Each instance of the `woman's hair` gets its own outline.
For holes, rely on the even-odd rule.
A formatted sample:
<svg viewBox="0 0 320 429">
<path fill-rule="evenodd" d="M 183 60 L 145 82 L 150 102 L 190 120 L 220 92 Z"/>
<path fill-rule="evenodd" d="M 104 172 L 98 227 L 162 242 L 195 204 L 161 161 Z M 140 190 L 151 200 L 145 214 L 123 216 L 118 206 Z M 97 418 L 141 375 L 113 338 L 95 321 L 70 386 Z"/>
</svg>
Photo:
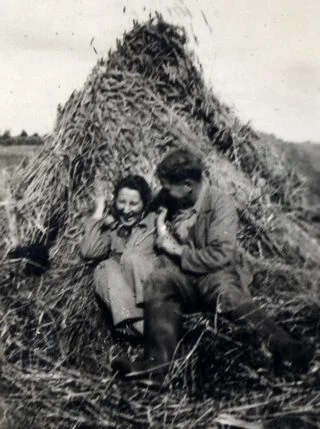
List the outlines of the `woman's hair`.
<svg viewBox="0 0 320 429">
<path fill-rule="evenodd" d="M 128 175 L 121 179 L 115 184 L 114 191 L 114 202 L 115 202 L 121 189 L 127 188 L 138 191 L 141 197 L 144 206 L 144 210 L 147 209 L 151 200 L 151 190 L 147 182 L 142 176 L 138 175 Z"/>
<path fill-rule="evenodd" d="M 163 179 L 167 180 L 171 183 L 179 183 L 187 179 L 192 179 L 197 181 L 201 181 L 203 166 L 201 158 L 197 155 L 187 149 L 181 148 L 182 149 L 177 149 L 169 153 L 160 163 L 157 168 L 156 173 L 159 179 Z"/>
</svg>

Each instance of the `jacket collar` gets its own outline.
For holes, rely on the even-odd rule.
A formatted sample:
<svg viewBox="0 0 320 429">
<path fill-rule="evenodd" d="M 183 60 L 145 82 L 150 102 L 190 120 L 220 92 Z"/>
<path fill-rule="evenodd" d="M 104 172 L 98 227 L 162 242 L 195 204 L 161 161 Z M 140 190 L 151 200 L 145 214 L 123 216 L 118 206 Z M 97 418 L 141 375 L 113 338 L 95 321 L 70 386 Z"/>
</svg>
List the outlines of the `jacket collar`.
<svg viewBox="0 0 320 429">
<path fill-rule="evenodd" d="M 207 181 L 203 180 L 201 185 L 201 189 L 197 200 L 194 206 L 193 205 L 193 210 L 195 213 L 199 213 L 202 209 L 207 199 L 207 196 L 209 185 Z"/>
<path fill-rule="evenodd" d="M 197 205 L 198 203 L 198 207 L 197 212 L 200 213 L 206 213 L 211 211 L 212 209 L 212 199 L 215 192 L 215 188 L 212 186 L 206 181 L 205 180 L 203 190 L 202 188 L 203 194 L 201 199 L 200 196 L 196 204 Z"/>
</svg>

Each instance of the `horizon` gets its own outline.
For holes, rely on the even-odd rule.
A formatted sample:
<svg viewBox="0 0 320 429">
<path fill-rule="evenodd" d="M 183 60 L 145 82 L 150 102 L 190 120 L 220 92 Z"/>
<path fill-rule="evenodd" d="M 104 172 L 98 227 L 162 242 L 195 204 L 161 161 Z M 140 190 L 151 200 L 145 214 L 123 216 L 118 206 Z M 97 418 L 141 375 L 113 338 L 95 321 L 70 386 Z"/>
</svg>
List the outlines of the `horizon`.
<svg viewBox="0 0 320 429">
<path fill-rule="evenodd" d="M 12 135 L 18 135 L 24 130 L 30 135 L 36 133 L 40 135 L 52 133 L 58 104 L 64 105 L 74 89 L 80 89 L 100 56 L 106 56 L 109 49 L 114 49 L 116 40 L 122 37 L 124 31 L 130 31 L 133 19 L 145 21 L 150 13 L 159 11 L 168 22 L 185 26 L 191 47 L 202 65 L 205 81 L 222 103 L 226 104 L 243 123 L 249 123 L 256 131 L 275 135 L 279 139 L 292 142 L 320 142 L 320 124 L 318 118 L 320 107 L 320 48 L 317 43 L 320 31 L 317 21 L 320 11 L 320 4 L 315 0 L 309 0 L 308 6 L 301 0 L 275 0 L 266 5 L 258 5 L 252 0 L 218 0 L 214 2 L 203 0 L 181 0 L 168 3 L 163 1 L 123 0 L 84 0 L 80 2 L 76 0 L 33 0 L 33 8 L 22 0 L 18 0 L 13 4 L 7 4 L 0 19 L 4 36 L 0 41 L 0 54 L 2 65 L 0 72 L 0 97 L 8 102 L 1 105 L 0 135 L 9 129 Z"/>
<path fill-rule="evenodd" d="M 43 139 L 50 135 L 50 133 L 46 133 L 42 134 L 35 131 L 35 132 L 29 134 L 26 130 L 23 129 L 19 132 L 15 134 L 12 134 L 10 129 L 6 129 L 3 131 L 0 130 L 0 146 L 3 145 L 2 139 L 6 139 L 5 134 L 9 132 L 8 138 L 14 139 L 19 138 L 25 138 L 38 137 L 41 139 Z M 280 137 L 273 133 L 270 133 L 264 132 L 254 129 L 255 132 L 261 135 L 262 138 L 266 136 L 269 137 L 274 138 L 284 143 L 295 144 L 299 145 L 300 144 L 310 144 L 315 145 L 320 144 L 320 141 L 313 141 L 309 140 L 299 141 L 291 141 L 280 138 Z M 26 136 L 21 134 L 26 133 Z"/>
</svg>

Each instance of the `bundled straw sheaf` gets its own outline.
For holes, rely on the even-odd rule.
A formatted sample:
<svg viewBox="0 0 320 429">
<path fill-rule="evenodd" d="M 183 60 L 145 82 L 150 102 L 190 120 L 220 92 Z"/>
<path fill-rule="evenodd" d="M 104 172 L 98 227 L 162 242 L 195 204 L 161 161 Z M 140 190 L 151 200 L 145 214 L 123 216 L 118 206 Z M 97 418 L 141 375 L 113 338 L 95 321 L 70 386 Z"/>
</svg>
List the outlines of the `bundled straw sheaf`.
<svg viewBox="0 0 320 429">
<path fill-rule="evenodd" d="M 49 248 L 51 268 L 39 278 L 24 275 L 25 259 L 4 259 L 0 269 L 2 294 L 0 299 L 1 335 L 6 363 L 3 367 L 2 386 L 6 390 L 14 428 L 26 423 L 35 428 L 190 427 L 215 427 L 213 420 L 221 410 L 253 421 L 298 409 L 313 418 L 320 410 L 316 395 L 317 375 L 299 381 L 288 373 L 286 378 L 276 379 L 268 372 L 269 358 L 255 345 L 246 348 L 237 329 L 224 321 L 196 315 L 186 320 L 186 335 L 180 346 L 187 351 L 187 359 L 175 363 L 161 392 L 126 384 L 112 377 L 109 367 L 109 359 L 125 350 L 134 357 L 140 349 L 114 341 L 95 299 L 92 288 L 92 269 L 81 261 L 78 250 L 83 218 L 89 213 L 94 196 L 102 189 L 112 199 L 113 182 L 130 171 L 144 175 L 155 190 L 158 185 L 153 176 L 155 166 L 164 154 L 172 148 L 186 145 L 204 156 L 207 177 L 235 199 L 240 219 L 238 239 L 239 260 L 248 263 L 255 273 L 251 291 L 289 330 L 316 339 L 320 305 L 319 282 L 320 243 L 315 239 L 314 229 L 304 218 L 304 178 L 294 171 L 273 146 L 262 146 L 257 135 L 249 126 L 240 124 L 228 107 L 222 104 L 206 86 L 194 57 L 187 49 L 184 29 L 165 23 L 159 15 L 142 24 L 134 23 L 133 29 L 118 42 L 116 50 L 98 61 L 81 90 L 73 92 L 65 106 L 59 108 L 53 134 L 47 138 L 43 151 L 27 167 L 19 169 L 8 185 L 16 221 L 13 228 L 1 227 L 6 231 L 3 257 L 10 249 L 10 242 L 23 246 L 35 244 Z"/>
</svg>

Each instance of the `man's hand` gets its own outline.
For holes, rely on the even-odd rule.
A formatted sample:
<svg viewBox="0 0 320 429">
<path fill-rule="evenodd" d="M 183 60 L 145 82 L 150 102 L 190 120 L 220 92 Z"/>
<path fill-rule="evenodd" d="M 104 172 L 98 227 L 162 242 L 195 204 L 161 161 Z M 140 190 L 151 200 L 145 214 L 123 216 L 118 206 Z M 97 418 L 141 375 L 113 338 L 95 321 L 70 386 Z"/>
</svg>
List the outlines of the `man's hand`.
<svg viewBox="0 0 320 429">
<path fill-rule="evenodd" d="M 160 207 L 160 209 L 159 213 L 157 217 L 156 223 L 157 229 L 157 234 L 158 238 L 159 238 L 165 235 L 168 231 L 167 232 L 167 227 L 165 222 L 167 215 L 168 210 L 166 208 L 162 207 Z"/>
<path fill-rule="evenodd" d="M 161 236 L 163 237 L 158 237 L 157 242 L 157 246 L 169 254 L 175 256 L 181 256 L 183 252 L 183 246 L 178 243 L 172 235 L 168 232 L 166 233 L 168 234 Z"/>
<path fill-rule="evenodd" d="M 183 246 L 181 246 L 169 232 L 165 223 L 165 219 L 167 215 L 167 209 L 162 208 L 158 216 L 157 221 L 157 246 L 166 252 L 171 255 L 177 256 L 181 256 L 183 251 Z"/>
</svg>

